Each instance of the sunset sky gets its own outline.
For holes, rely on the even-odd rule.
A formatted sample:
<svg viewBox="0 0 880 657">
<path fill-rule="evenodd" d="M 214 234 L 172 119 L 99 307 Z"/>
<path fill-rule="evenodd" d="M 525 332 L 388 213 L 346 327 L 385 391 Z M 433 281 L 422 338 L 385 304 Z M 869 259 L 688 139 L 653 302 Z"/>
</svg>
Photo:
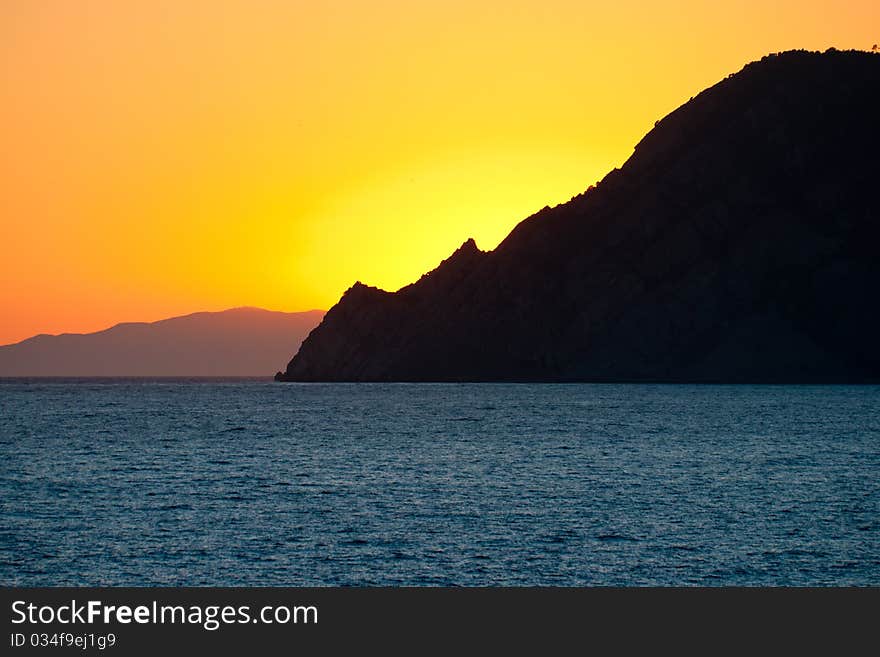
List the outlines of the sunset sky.
<svg viewBox="0 0 880 657">
<path fill-rule="evenodd" d="M 100 330 L 120 321 L 149 321 L 187 312 L 251 305 L 280 310 L 328 309 L 355 280 L 395 290 L 436 265 L 471 235 L 482 249 L 493 249 L 518 221 L 542 207 L 567 200 L 625 161 L 637 141 L 662 117 L 701 90 L 767 53 L 790 49 L 869 48 L 880 40 L 880 2 L 607 0 L 408 0 L 300 2 L 293 0 L 105 0 L 0 0 L 0 250 L 0 345 L 36 334 Z"/>
</svg>

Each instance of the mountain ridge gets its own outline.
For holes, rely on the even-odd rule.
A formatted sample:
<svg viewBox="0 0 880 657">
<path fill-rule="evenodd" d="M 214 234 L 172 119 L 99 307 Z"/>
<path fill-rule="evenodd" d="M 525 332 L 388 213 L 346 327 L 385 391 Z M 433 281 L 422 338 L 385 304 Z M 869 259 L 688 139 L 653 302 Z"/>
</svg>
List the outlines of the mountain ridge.
<svg viewBox="0 0 880 657">
<path fill-rule="evenodd" d="M 266 376 L 266 366 L 286 350 L 297 346 L 323 316 L 324 312 L 315 310 L 297 313 L 288 313 L 252 307 L 240 307 L 217 312 L 201 311 L 150 322 L 122 322 L 102 330 L 88 333 L 39 334 L 12 344 L 0 346 L 0 376 Z"/>
<path fill-rule="evenodd" d="M 880 56 L 863 52 L 830 50 L 823 53 L 796 51 L 767 56 L 703 91 L 656 123 L 622 166 L 564 204 L 547 207 L 520 222 L 493 252 L 482 252 L 467 243 L 433 271 L 395 293 L 351 287 L 304 342 L 278 380 L 317 381 L 469 380 L 476 381 L 880 381 L 880 354 L 873 336 L 880 330 L 878 311 L 869 301 L 880 286 L 878 204 L 873 191 L 880 186 L 876 157 L 880 145 L 875 114 L 880 102 Z"/>
</svg>

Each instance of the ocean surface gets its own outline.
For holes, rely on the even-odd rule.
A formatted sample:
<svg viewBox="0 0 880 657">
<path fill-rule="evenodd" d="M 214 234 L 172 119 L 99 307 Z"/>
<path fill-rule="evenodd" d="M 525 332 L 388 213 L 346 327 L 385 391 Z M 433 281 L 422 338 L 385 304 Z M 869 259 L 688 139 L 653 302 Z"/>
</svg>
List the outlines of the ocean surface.
<svg viewBox="0 0 880 657">
<path fill-rule="evenodd" d="M 468 384 L 284 384 L 251 380 L 3 380 L 0 389 L 0 585 L 880 585 L 880 386 L 796 386 Z"/>
</svg>

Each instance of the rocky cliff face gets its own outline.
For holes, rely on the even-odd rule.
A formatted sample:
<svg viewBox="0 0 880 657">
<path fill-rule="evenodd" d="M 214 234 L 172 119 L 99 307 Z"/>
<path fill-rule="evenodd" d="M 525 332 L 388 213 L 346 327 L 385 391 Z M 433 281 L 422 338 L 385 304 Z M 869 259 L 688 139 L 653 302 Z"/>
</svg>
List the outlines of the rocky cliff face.
<svg viewBox="0 0 880 657">
<path fill-rule="evenodd" d="M 626 163 L 588 191 L 559 206 L 543 210 L 521 222 L 493 252 L 482 253 L 471 240 L 419 281 L 392 294 L 356 283 L 326 315 L 278 379 L 306 381 L 473 380 L 636 381 L 880 381 L 880 307 L 880 192 L 880 55 L 832 51 L 820 54 L 797 51 L 766 57 L 703 92 L 656 124 Z"/>
</svg>

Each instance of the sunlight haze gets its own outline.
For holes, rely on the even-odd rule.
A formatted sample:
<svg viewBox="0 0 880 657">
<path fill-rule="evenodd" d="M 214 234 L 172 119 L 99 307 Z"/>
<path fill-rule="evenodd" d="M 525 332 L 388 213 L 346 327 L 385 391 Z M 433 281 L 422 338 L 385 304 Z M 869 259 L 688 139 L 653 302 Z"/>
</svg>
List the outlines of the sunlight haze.
<svg viewBox="0 0 880 657">
<path fill-rule="evenodd" d="M 565 202 L 623 163 L 653 123 L 705 88 L 768 53 L 791 49 L 868 49 L 880 39 L 879 2 L 746 1 L 727 3 L 684 1 L 388 1 L 286 2 L 266 0 L 115 2 L 5 0 L 0 7 L 0 217 L 3 241 L 0 253 L 0 345 L 40 333 L 95 331 L 122 321 L 150 321 L 179 314 L 247 305 L 289 311 L 330 308 L 355 280 L 393 290 L 416 280 L 471 236 L 483 250 L 494 248 L 519 221 L 545 206 Z"/>
</svg>

